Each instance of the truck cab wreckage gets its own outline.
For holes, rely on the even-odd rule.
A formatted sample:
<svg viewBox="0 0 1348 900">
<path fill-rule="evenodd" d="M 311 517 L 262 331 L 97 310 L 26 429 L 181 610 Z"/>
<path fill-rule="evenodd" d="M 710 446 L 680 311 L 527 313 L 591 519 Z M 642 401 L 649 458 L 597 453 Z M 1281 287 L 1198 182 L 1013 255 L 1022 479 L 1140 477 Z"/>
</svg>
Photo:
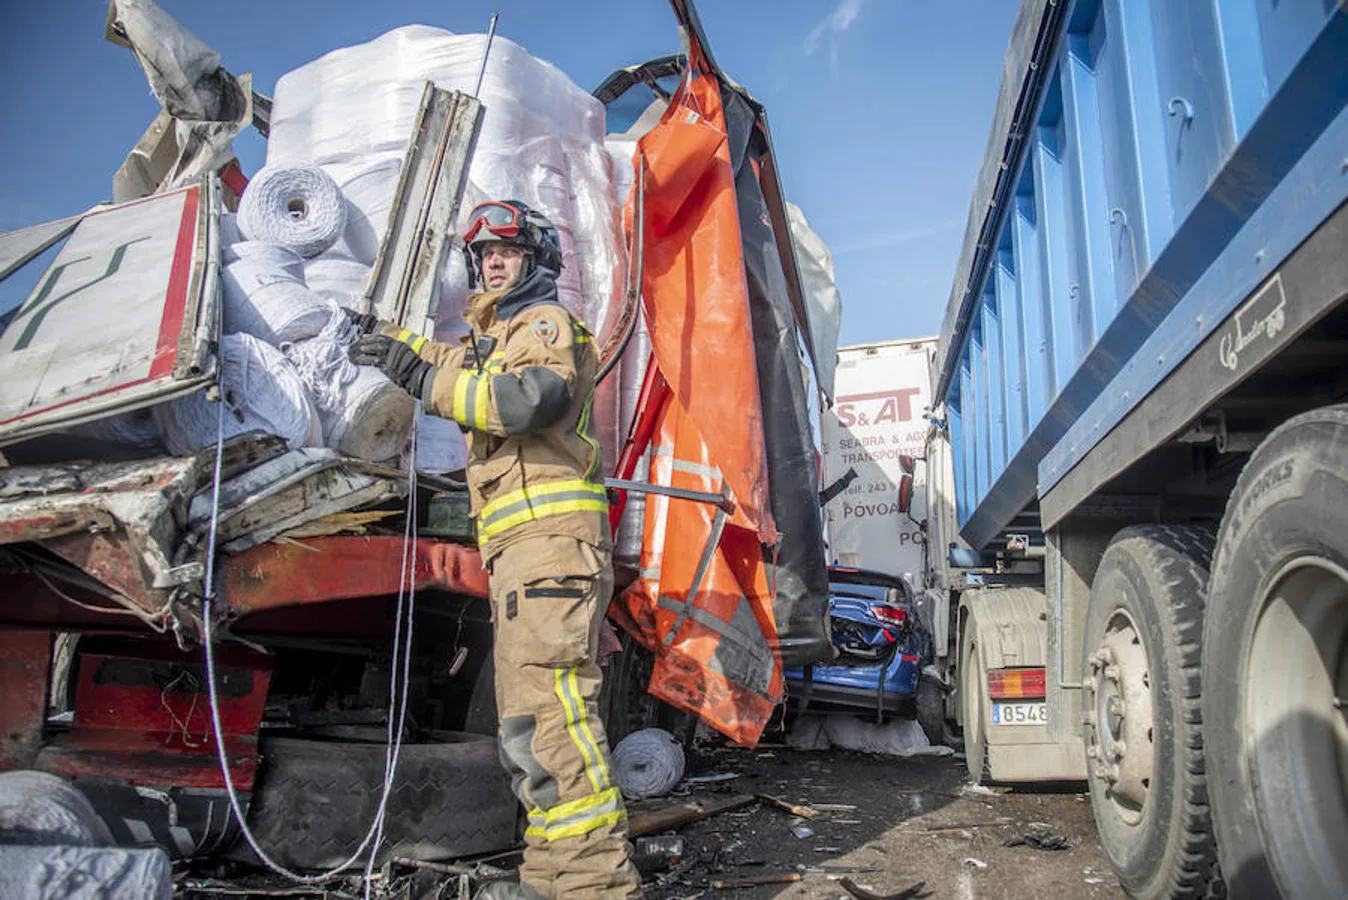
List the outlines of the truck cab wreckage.
<svg viewBox="0 0 1348 900">
<path fill-rule="evenodd" d="M 225 427 L 237 404 L 224 355 L 227 222 L 249 185 L 229 145 L 248 126 L 267 134 L 284 108 L 220 66 L 217 55 L 148 1 L 110 3 L 107 37 L 132 49 L 164 107 L 114 179 L 114 204 L 0 237 L 0 278 L 65 240 L 29 299 L 0 322 L 0 680 L 0 770 L 38 770 L 65 778 L 87 797 L 119 846 L 158 844 L 175 860 L 224 857 L 256 864 L 255 839 L 280 867 L 306 871 L 398 858 L 440 860 L 507 849 L 516 843 L 518 808 L 496 758 L 487 586 L 459 473 L 418 471 L 415 452 L 372 460 L 315 442 Z M 631 172 L 613 301 L 596 330 L 612 422 L 606 468 L 620 566 L 610 618 L 625 634 L 606 664 L 606 712 L 612 740 L 643 725 L 703 722 L 752 746 L 783 694 L 783 667 L 829 659 L 826 573 L 808 414 L 809 371 L 801 359 L 836 341 L 836 321 L 806 299 L 763 108 L 717 67 L 691 2 L 671 0 L 686 52 L 616 72 L 595 91 L 596 104 L 636 111 L 620 135 L 611 114 L 608 138 L 629 141 Z M 455 227 L 492 100 L 425 81 L 364 293 L 345 301 L 423 334 L 435 327 L 443 273 L 458 251 Z M 164 406 L 187 397 L 209 404 L 211 441 L 189 453 L 123 439 L 116 426 L 153 423 Z"/>
</svg>

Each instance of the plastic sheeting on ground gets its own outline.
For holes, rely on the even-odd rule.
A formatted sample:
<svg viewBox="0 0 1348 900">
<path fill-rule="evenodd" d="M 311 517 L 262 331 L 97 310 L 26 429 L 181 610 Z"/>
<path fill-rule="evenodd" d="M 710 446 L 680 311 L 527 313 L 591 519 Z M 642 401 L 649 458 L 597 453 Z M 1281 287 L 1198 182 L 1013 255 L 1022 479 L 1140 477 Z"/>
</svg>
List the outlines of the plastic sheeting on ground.
<svg viewBox="0 0 1348 900">
<path fill-rule="evenodd" d="M 921 756 L 947 756 L 953 754 L 953 749 L 944 745 L 933 745 L 917 721 L 910 719 L 892 719 L 883 725 L 851 715 L 808 715 L 796 718 L 788 737 L 788 743 L 794 750 L 821 751 L 835 748 L 904 757 Z"/>
<path fill-rule="evenodd" d="M 343 234 L 347 220 L 347 207 L 337 183 L 319 167 L 307 162 L 290 160 L 272 162 L 262 168 L 250 181 L 240 202 L 237 223 L 242 234 L 250 240 L 279 244 L 306 258 L 315 256 L 331 247 Z"/>
<path fill-rule="evenodd" d="M 261 431 L 282 437 L 292 449 L 304 446 L 319 446 L 321 439 L 318 418 L 297 371 L 279 350 L 259 339 L 247 334 L 227 334 L 220 341 L 220 390 L 225 402 L 224 435 L 226 439 L 252 431 Z M 200 392 L 154 407 L 155 419 L 169 451 L 175 455 L 188 455 L 213 445 L 217 438 L 218 404 Z"/>
</svg>

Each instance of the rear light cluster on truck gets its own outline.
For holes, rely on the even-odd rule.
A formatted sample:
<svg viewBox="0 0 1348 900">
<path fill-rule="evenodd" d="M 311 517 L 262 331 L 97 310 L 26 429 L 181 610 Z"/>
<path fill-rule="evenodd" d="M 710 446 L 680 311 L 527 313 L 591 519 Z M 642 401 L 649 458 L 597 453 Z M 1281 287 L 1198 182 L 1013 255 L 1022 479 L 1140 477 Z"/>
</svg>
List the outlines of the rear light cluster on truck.
<svg viewBox="0 0 1348 900">
<path fill-rule="evenodd" d="M 994 670 L 987 674 L 987 684 L 989 697 L 994 700 L 1019 699 L 1043 699 L 1046 695 L 1046 683 L 1045 670 L 1042 666 Z"/>
</svg>

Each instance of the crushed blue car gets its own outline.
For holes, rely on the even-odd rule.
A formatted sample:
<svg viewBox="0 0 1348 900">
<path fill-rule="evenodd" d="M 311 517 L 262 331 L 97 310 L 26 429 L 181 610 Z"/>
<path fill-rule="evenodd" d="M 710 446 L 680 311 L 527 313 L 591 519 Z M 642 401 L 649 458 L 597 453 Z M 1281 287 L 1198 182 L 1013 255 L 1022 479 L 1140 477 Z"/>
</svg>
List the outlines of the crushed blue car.
<svg viewBox="0 0 1348 900">
<path fill-rule="evenodd" d="M 874 716 L 878 723 L 893 717 L 917 717 L 934 744 L 943 738 L 944 696 L 940 683 L 923 677 L 923 669 L 933 661 L 934 651 L 930 632 L 919 616 L 908 584 L 898 577 L 875 571 L 834 566 L 829 569 L 830 587 L 829 612 L 836 657 L 832 663 L 789 668 L 785 672 L 788 700 L 795 713 L 841 711 Z"/>
</svg>

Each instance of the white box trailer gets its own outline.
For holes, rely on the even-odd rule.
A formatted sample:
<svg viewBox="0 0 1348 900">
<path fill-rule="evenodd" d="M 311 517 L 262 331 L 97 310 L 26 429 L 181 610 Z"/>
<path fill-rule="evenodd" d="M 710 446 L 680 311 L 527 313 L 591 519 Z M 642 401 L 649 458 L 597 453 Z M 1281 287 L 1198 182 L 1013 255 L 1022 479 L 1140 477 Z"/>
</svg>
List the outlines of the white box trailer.
<svg viewBox="0 0 1348 900">
<path fill-rule="evenodd" d="M 847 485 L 830 497 L 824 507 L 831 561 L 845 566 L 872 569 L 916 581 L 925 568 L 922 521 L 925 504 L 925 478 L 917 471 L 910 510 L 901 511 L 898 492 L 905 461 L 921 458 L 928 425 L 923 417 L 930 403 L 930 361 L 937 339 L 925 339 L 883 342 L 841 347 L 838 352 L 834 406 L 822 414 L 822 449 L 824 486 Z"/>
</svg>

